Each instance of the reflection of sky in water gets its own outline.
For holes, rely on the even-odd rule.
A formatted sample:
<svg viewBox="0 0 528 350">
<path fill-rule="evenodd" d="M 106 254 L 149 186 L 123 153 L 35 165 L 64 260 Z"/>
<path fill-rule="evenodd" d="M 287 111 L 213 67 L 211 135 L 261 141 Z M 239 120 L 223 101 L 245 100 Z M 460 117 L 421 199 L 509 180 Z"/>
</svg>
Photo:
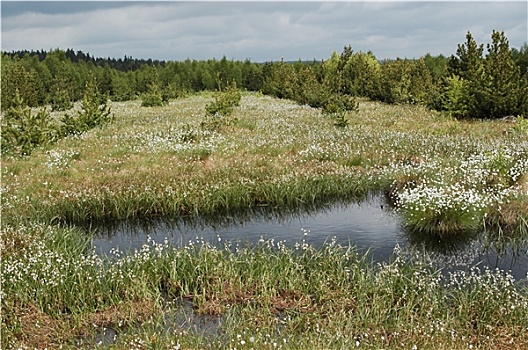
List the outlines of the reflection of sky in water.
<svg viewBox="0 0 528 350">
<path fill-rule="evenodd" d="M 517 280 L 523 279 L 528 277 L 528 242 L 522 242 L 510 245 L 504 250 L 489 245 L 485 242 L 485 238 L 482 236 L 464 244 L 447 252 L 432 251 L 429 249 L 419 249 L 415 246 L 401 249 L 398 255 L 405 260 L 410 261 L 414 260 L 423 261 L 438 269 L 443 269 L 446 271 L 462 270 L 469 271 L 471 266 L 477 266 L 483 269 L 487 268 L 491 270 L 499 269 L 509 273 Z"/>
<path fill-rule="evenodd" d="M 335 205 L 313 213 L 281 215 L 265 213 L 248 220 L 234 217 L 223 217 L 221 222 L 196 224 L 180 222 L 157 222 L 139 225 L 123 224 L 112 227 L 98 228 L 92 243 L 98 253 L 109 254 L 113 248 L 124 252 L 141 248 L 149 236 L 155 243 L 162 243 L 166 240 L 178 246 L 202 240 L 215 245 L 222 245 L 227 241 L 234 241 L 256 243 L 262 238 L 266 240 L 285 241 L 288 246 L 306 239 L 306 243 L 319 246 L 335 237 L 338 243 L 344 245 L 353 244 L 363 251 L 369 250 L 374 261 L 386 261 L 397 247 L 400 255 L 407 260 L 424 259 L 424 254 L 416 247 L 422 244 L 410 244 L 407 234 L 402 231 L 398 217 L 388 209 L 383 197 L 374 197 L 359 204 Z M 511 272 L 516 279 L 525 278 L 528 270 L 528 242 L 518 244 L 514 250 L 511 245 L 506 245 L 500 255 L 495 248 L 485 249 L 487 245 L 483 238 L 477 237 L 462 243 L 454 244 L 439 249 L 423 248 L 428 252 L 425 257 L 429 263 L 438 268 L 459 269 L 478 264 L 483 267 L 498 268 Z"/>
</svg>

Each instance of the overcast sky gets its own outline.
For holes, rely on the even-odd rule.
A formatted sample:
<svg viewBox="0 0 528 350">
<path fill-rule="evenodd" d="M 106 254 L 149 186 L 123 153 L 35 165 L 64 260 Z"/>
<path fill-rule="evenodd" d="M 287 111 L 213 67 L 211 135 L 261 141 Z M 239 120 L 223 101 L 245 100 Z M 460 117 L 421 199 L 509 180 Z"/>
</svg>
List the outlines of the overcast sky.
<svg viewBox="0 0 528 350">
<path fill-rule="evenodd" d="M 337 2 L 293 1 L 288 2 L 268 1 L 257 2 L 243 1 L 229 2 L 167 1 L 157 2 L 93 1 L 89 2 L 71 1 L 44 2 L 40 1 L 3 1 L 1 5 L 2 50 L 8 52 L 13 50 L 68 49 L 80 50 L 93 56 L 120 58 L 127 56 L 165 60 L 206 59 L 227 57 L 236 60 L 250 59 L 254 62 L 285 60 L 328 59 L 334 50 L 340 53 L 345 45 L 351 45 L 354 51 L 372 51 L 378 59 L 393 58 L 415 58 L 427 54 L 448 56 L 456 53 L 457 45 L 464 42 L 466 33 L 470 31 L 478 43 L 489 43 L 492 30 L 504 31 L 512 47 L 520 48 L 528 39 L 528 4 L 527 0 L 514 2 L 436 1 L 432 2 L 414 1 L 341 1 Z"/>
</svg>

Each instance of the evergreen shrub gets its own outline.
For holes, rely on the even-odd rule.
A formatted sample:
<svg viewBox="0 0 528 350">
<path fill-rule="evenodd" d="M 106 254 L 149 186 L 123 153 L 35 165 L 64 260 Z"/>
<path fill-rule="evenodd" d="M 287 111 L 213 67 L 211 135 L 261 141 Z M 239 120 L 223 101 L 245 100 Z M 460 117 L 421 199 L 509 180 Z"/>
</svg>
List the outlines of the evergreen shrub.
<svg viewBox="0 0 528 350">
<path fill-rule="evenodd" d="M 201 124 L 202 128 L 209 129 L 216 129 L 222 125 L 230 125 L 237 121 L 236 119 L 230 117 L 234 108 L 240 105 L 241 95 L 236 86 L 235 81 L 232 84 L 227 86 L 223 91 L 218 91 L 215 96 L 215 100 L 205 106 L 205 118 Z"/>
<path fill-rule="evenodd" d="M 95 78 L 92 76 L 90 80 L 87 83 L 81 107 L 82 107 L 81 111 L 75 117 L 68 114 L 65 114 L 61 121 L 61 136 L 66 136 L 70 134 L 80 134 L 96 127 L 101 126 L 110 122 L 113 121 L 114 117 L 108 104 L 108 97 L 104 94 L 100 94 L 98 90 Z"/>
<path fill-rule="evenodd" d="M 46 108 L 43 107 L 38 113 L 34 114 L 29 106 L 27 106 L 17 90 L 14 101 L 15 105 L 8 109 L 2 119 L 1 130 L 2 142 L 1 150 L 5 152 L 23 155 L 29 155 L 35 147 L 46 144 L 55 140 L 57 136 L 57 128 Z"/>
</svg>

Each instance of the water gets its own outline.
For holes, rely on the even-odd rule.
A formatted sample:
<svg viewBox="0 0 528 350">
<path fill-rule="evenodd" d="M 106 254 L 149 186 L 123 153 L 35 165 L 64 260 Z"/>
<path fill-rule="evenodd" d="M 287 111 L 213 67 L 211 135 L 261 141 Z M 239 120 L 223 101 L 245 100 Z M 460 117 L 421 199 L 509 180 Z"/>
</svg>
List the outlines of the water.
<svg viewBox="0 0 528 350">
<path fill-rule="evenodd" d="M 315 246 L 321 246 L 327 241 L 334 239 L 341 245 L 354 245 L 361 251 L 367 252 L 375 263 L 389 260 L 396 253 L 405 260 L 425 260 L 436 268 L 446 272 L 463 269 L 467 270 L 476 265 L 481 268 L 500 269 L 509 273 L 517 280 L 526 280 L 528 269 L 528 240 L 515 242 L 504 239 L 497 242 L 490 242 L 486 233 L 469 237 L 460 237 L 456 240 L 440 241 L 409 233 L 402 228 L 401 220 L 382 196 L 374 196 L 357 203 L 330 205 L 307 211 L 290 213 L 274 212 L 264 208 L 247 216 L 226 216 L 214 219 L 167 221 L 160 220 L 151 222 L 127 223 L 97 227 L 92 242 L 98 254 L 109 255 L 115 248 L 123 252 L 138 250 L 150 240 L 162 244 L 167 240 L 177 246 L 204 241 L 221 247 L 225 242 L 256 243 L 263 239 L 281 241 L 291 245 L 302 241 Z M 225 320 L 222 316 L 206 316 L 196 314 L 190 299 L 180 299 L 167 309 L 162 327 L 167 331 L 184 330 L 212 338 L 220 331 Z M 87 341 L 98 344 L 112 344 L 119 333 L 110 328 L 106 328 Z"/>
<path fill-rule="evenodd" d="M 368 252 L 374 262 L 387 261 L 397 249 L 406 260 L 424 259 L 424 251 L 430 263 L 437 268 L 446 270 L 465 269 L 478 264 L 481 268 L 499 269 L 510 272 L 517 281 L 526 278 L 528 271 L 528 242 L 510 242 L 502 240 L 500 245 L 489 241 L 484 234 L 447 241 L 424 239 L 419 235 L 410 234 L 402 228 L 401 220 L 388 204 L 384 196 L 374 196 L 357 203 L 328 205 L 314 210 L 284 214 L 271 211 L 265 208 L 248 216 L 226 216 L 212 220 L 191 221 L 182 220 L 169 222 L 161 220 L 148 223 L 124 223 L 97 228 L 92 243 L 98 253 L 108 256 L 114 248 L 124 252 L 138 250 L 149 240 L 162 244 L 166 240 L 177 246 L 203 241 L 222 246 L 226 241 L 255 243 L 262 239 L 267 240 L 283 241 L 291 245 L 304 239 L 308 244 L 319 246 L 332 239 L 343 245 L 354 245 L 361 251 Z"/>
</svg>

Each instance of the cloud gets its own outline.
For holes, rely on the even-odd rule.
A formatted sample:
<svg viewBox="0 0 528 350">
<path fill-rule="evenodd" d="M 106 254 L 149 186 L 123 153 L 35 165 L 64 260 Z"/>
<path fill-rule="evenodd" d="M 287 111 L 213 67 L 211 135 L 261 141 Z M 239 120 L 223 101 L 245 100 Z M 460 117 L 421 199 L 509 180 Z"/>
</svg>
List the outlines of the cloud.
<svg viewBox="0 0 528 350">
<path fill-rule="evenodd" d="M 464 42 L 466 31 L 471 31 L 478 42 L 488 42 L 493 29 L 504 30 L 512 46 L 519 47 L 527 40 L 527 2 L 521 2 L 318 2 L 59 2 L 4 2 L 2 4 L 2 49 L 6 51 L 25 49 L 73 48 L 101 57 L 116 57 L 129 56 L 167 60 L 204 59 L 226 57 L 256 61 L 310 59 L 327 59 L 334 50 L 340 52 L 345 45 L 351 45 L 355 51 L 373 51 L 378 58 L 419 57 L 426 53 L 450 55 L 456 52 L 457 44 Z"/>
</svg>

